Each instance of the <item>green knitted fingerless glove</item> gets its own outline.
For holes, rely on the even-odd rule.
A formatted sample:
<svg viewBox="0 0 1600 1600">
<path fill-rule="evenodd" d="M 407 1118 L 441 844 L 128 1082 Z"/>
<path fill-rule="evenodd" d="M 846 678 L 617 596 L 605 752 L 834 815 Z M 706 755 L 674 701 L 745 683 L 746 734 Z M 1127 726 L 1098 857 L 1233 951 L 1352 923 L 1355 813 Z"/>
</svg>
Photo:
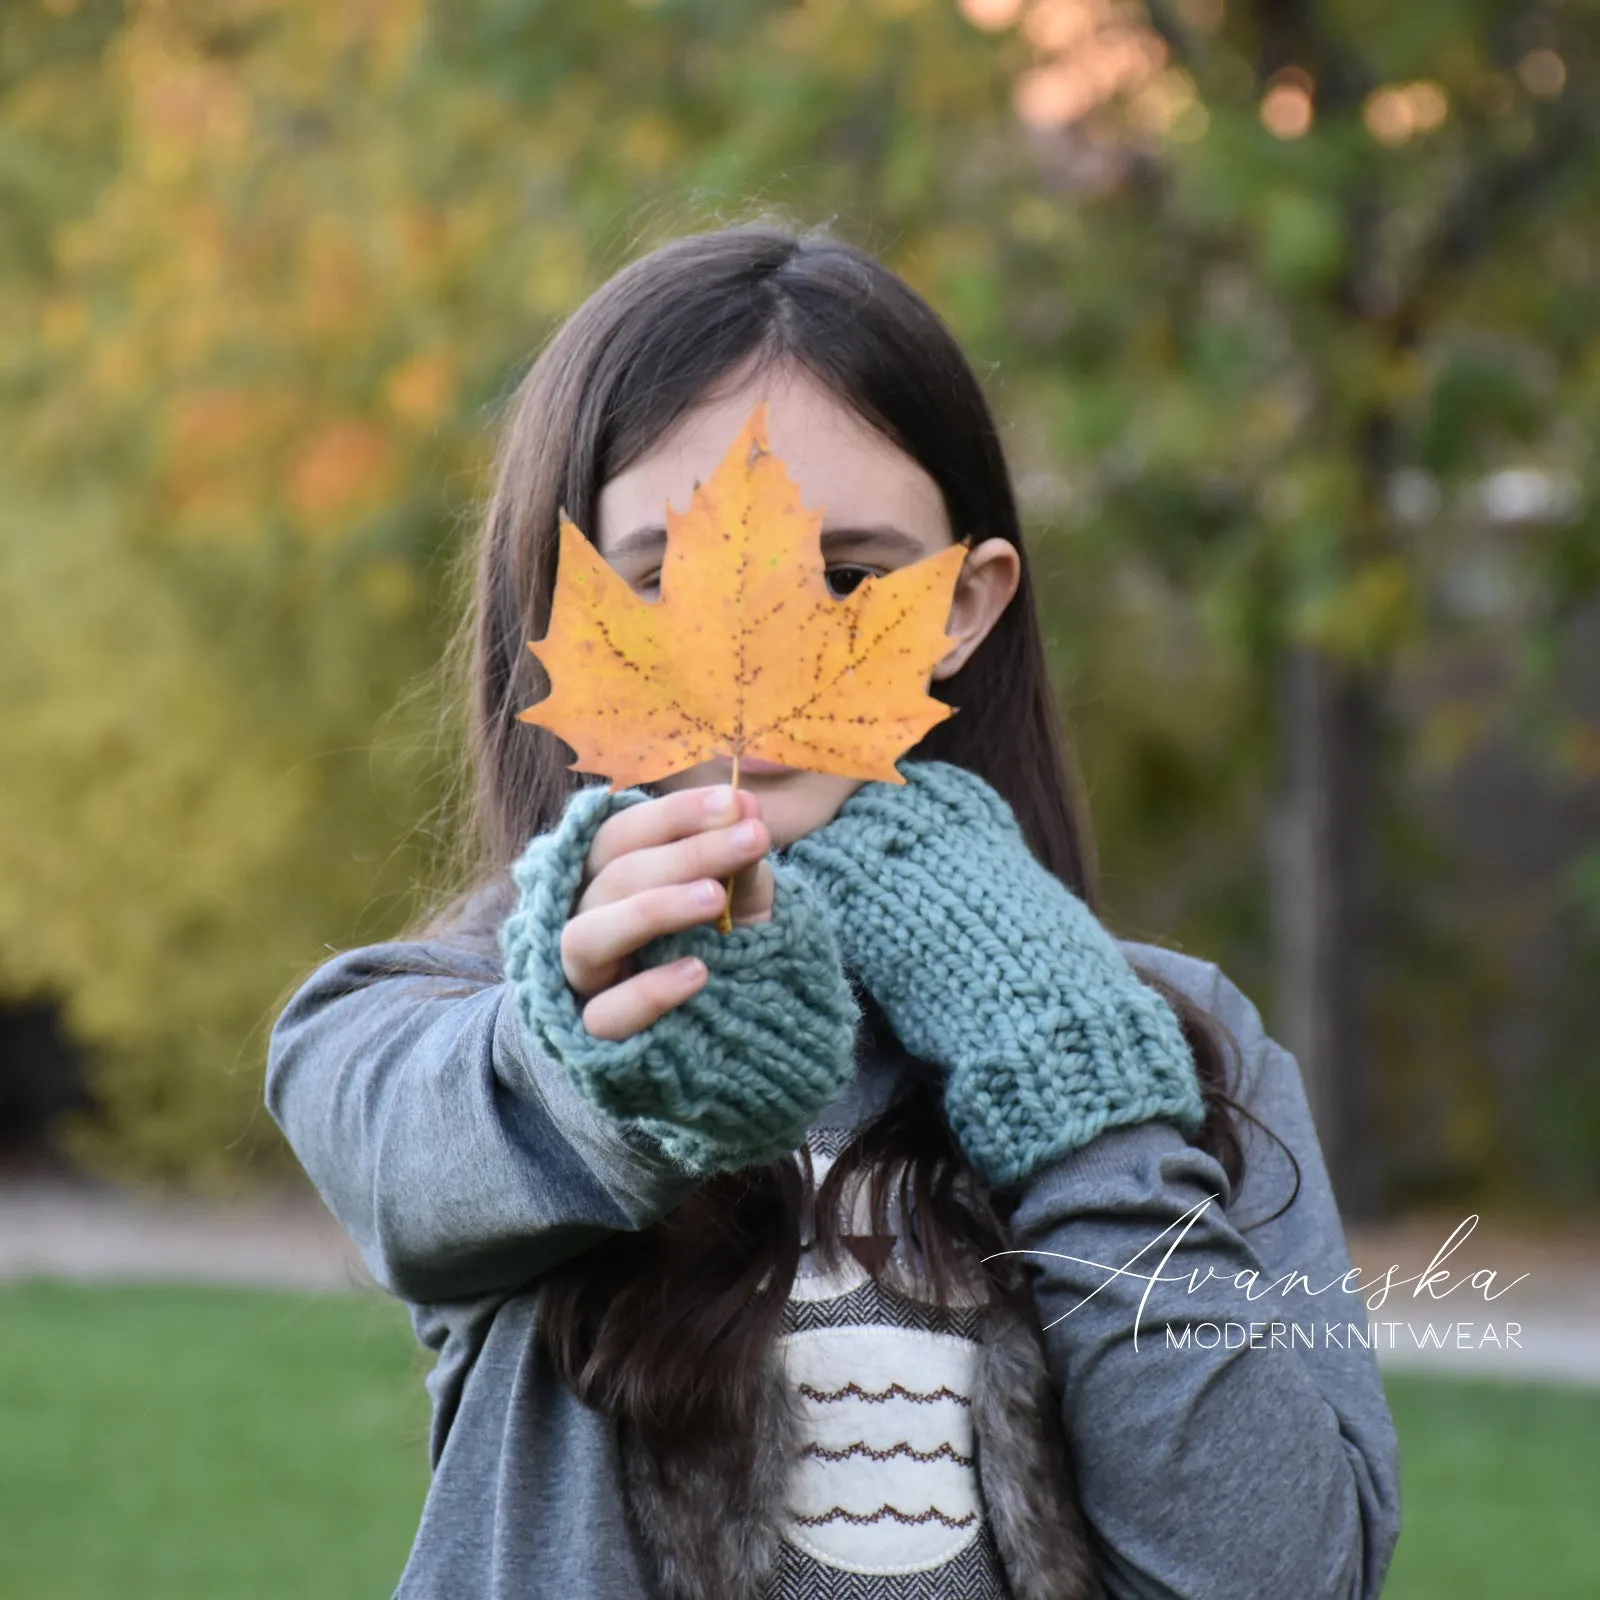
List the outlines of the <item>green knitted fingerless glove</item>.
<svg viewBox="0 0 1600 1600">
<path fill-rule="evenodd" d="M 829 901 L 842 959 L 878 1001 L 907 1050 L 948 1069 L 944 1103 L 953 1130 L 974 1167 L 991 1185 L 1020 1180 L 1114 1125 L 1166 1118 L 1192 1134 L 1204 1118 L 1193 1056 L 1170 1005 L 1136 977 L 1114 940 L 1084 903 L 1034 857 L 1008 804 L 977 774 L 942 761 L 904 761 L 904 786 L 874 781 L 851 793 L 832 821 L 789 846 L 779 857 L 800 868 Z"/>
<path fill-rule="evenodd" d="M 570 988 L 561 964 L 560 938 L 575 901 L 594 834 L 610 814 L 651 797 L 641 790 L 592 785 L 576 791 L 556 828 L 533 838 L 511 870 L 520 898 L 499 933 L 506 977 L 515 987 L 518 1011 L 534 1039 L 563 1065 L 574 1085 L 594 1106 L 629 1130 L 647 1133 L 680 1166 L 702 1175 L 772 1160 L 797 1148 L 817 1113 L 834 1100 L 854 1074 L 853 1046 L 860 1001 L 841 967 L 825 904 L 797 870 L 775 862 L 773 920 L 720 933 L 708 922 L 652 939 L 637 951 L 639 970 L 693 954 L 705 961 L 709 977 L 696 993 L 626 1040 L 593 1038 L 582 1024 L 583 1000 Z"/>
</svg>

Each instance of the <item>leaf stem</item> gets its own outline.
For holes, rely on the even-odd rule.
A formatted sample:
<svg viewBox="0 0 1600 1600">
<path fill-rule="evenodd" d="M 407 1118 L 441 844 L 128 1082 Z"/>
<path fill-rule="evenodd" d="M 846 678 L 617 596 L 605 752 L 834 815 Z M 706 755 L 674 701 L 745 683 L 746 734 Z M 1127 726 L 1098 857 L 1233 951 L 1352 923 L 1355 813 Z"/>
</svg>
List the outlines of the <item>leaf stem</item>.
<svg viewBox="0 0 1600 1600">
<path fill-rule="evenodd" d="M 725 935 L 731 933 L 733 925 L 731 908 L 733 895 L 734 877 L 730 877 L 725 885 L 726 896 L 723 908 L 715 925 L 718 932 Z M 733 756 L 731 786 L 736 794 L 738 789 L 740 753 L 737 749 Z"/>
</svg>

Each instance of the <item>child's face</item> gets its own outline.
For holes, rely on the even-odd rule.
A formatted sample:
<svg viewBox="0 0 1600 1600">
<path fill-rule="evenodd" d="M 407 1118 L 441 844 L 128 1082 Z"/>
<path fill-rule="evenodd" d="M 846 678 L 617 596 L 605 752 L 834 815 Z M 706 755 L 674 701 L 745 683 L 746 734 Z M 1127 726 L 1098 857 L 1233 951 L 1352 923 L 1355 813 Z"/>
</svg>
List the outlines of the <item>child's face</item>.
<svg viewBox="0 0 1600 1600">
<path fill-rule="evenodd" d="M 662 509 L 687 510 L 696 482 L 709 479 L 757 402 L 767 399 L 769 444 L 798 484 L 804 505 L 825 507 L 822 535 L 829 585 L 842 598 L 868 576 L 909 565 L 951 545 L 953 536 L 938 486 L 924 470 L 802 370 L 789 368 L 752 382 L 737 382 L 695 409 L 649 453 L 603 486 L 595 541 L 603 558 L 643 596 L 656 597 L 666 540 Z M 740 786 L 756 793 L 775 848 L 806 835 L 831 820 L 862 779 L 740 761 Z M 1009 601 L 1020 578 L 1020 560 L 1010 541 L 993 537 L 967 555 L 945 632 L 961 638 L 934 670 L 934 678 L 949 676 L 965 662 Z M 718 757 L 647 786 L 660 793 L 730 781 L 732 760 Z"/>
</svg>

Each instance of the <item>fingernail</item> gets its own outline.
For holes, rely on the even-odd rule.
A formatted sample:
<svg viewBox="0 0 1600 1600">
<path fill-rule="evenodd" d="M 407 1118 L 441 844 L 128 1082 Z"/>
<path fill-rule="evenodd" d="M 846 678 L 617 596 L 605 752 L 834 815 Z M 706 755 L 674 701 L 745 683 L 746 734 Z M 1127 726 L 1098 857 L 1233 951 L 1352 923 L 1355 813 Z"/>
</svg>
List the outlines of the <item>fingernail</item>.
<svg viewBox="0 0 1600 1600">
<path fill-rule="evenodd" d="M 729 785 L 719 785 L 711 788 L 705 798 L 705 815 L 709 821 L 718 821 L 734 814 L 736 806 L 733 788 Z"/>
<path fill-rule="evenodd" d="M 693 891 L 695 900 L 699 903 L 708 906 L 726 900 L 726 892 L 720 883 L 707 880 L 696 884 Z"/>
</svg>

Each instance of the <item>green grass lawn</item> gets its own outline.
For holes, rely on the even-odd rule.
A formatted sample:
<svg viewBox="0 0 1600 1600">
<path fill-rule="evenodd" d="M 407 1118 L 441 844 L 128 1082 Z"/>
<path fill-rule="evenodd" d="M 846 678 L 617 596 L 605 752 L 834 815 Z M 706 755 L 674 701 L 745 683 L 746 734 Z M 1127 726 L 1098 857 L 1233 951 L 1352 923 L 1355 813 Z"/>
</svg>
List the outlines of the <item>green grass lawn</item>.
<svg viewBox="0 0 1600 1600">
<path fill-rule="evenodd" d="M 426 1485 L 424 1359 L 399 1308 L 378 1298 L 328 1297 L 185 1288 L 92 1288 L 30 1283 L 0 1288 L 0 1596 L 7 1600 L 357 1600 L 389 1596 L 405 1559 Z M 1402 1445 L 1406 1526 L 1386 1593 L 1387 1600 L 1591 1599 L 1600 1593 L 1600 1392 L 1401 1376 L 1389 1380 Z"/>
<path fill-rule="evenodd" d="M 1441 1379 L 1391 1373 L 1386 1381 L 1401 1446 L 1403 1529 L 1384 1600 L 1591 1600 L 1600 1595 L 1600 1391 L 1527 1384 Z"/>
<path fill-rule="evenodd" d="M 405 1560 L 426 1486 L 424 1356 L 397 1306 L 377 1298 L 275 1294 L 203 1288 L 95 1288 L 29 1283 L 0 1289 L 0 1593 L 4 1600 L 334 1600 L 389 1596 Z"/>
</svg>

